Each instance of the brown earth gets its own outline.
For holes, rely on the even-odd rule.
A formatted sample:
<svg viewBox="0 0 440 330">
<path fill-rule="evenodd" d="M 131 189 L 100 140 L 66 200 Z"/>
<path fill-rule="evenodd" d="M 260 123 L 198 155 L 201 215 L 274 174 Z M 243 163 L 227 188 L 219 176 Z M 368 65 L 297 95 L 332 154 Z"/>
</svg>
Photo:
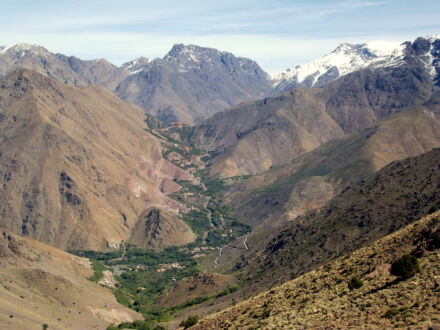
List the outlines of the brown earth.
<svg viewBox="0 0 440 330">
<path fill-rule="evenodd" d="M 223 249 L 220 266 L 214 262 L 219 253 L 212 254 L 201 260 L 202 268 L 212 272 L 219 272 L 236 275 L 244 284 L 243 289 L 215 302 L 210 306 L 206 304 L 188 310 L 186 316 L 190 314 L 204 315 L 233 304 L 256 293 L 300 276 L 344 255 L 384 237 L 428 214 L 433 206 L 440 206 L 440 149 L 435 149 L 422 155 L 391 163 L 378 172 L 357 183 L 349 185 L 334 197 L 320 210 L 298 218 L 279 227 L 254 232 L 248 237 L 247 244 L 250 250 Z"/>
<path fill-rule="evenodd" d="M 178 179 L 191 180 L 191 175 L 161 158 L 161 146 L 159 140 L 145 131 L 144 114 L 140 108 L 125 103 L 102 87 L 70 87 L 34 72 L 26 70 L 19 70 L 2 79 L 0 83 L 0 184 L 2 188 L 0 194 L 0 226 L 18 234 L 25 235 L 63 249 L 88 249 L 101 250 L 129 238 L 148 207 L 156 207 L 176 214 L 181 207 L 177 202 L 167 197 L 168 181 Z"/>
<path fill-rule="evenodd" d="M 176 217 L 176 215 L 156 208 L 146 211 L 144 215 L 140 217 L 140 220 L 134 229 L 132 235 L 127 242 L 149 249 L 160 249 L 164 247 L 184 245 L 192 242 L 196 239 L 196 235 L 191 230 L 184 222 Z"/>
<path fill-rule="evenodd" d="M 49 329 L 105 329 L 109 324 L 140 319 L 140 315 L 125 307 L 118 304 L 112 292 L 85 278 L 93 275 L 89 259 L 75 256 L 33 240 L 21 237 L 4 230 L 0 230 L 0 329 L 41 329 L 43 324 L 47 324 Z"/>
</svg>

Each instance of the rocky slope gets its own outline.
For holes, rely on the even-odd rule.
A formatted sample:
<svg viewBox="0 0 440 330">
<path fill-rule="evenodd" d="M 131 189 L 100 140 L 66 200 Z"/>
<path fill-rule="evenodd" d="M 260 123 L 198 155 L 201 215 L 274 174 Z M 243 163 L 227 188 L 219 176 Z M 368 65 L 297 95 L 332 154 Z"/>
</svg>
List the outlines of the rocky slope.
<svg viewBox="0 0 440 330">
<path fill-rule="evenodd" d="M 148 249 L 160 249 L 167 246 L 175 246 L 184 245 L 192 242 L 196 239 L 196 235 L 191 230 L 182 220 L 176 218 L 175 214 L 167 212 L 160 209 L 154 208 L 145 211 L 143 216 L 140 216 L 140 220 L 132 232 L 131 236 L 127 241 L 140 247 L 144 247 Z"/>
<path fill-rule="evenodd" d="M 200 148 L 214 151 L 218 154 L 210 171 L 211 175 L 223 177 L 258 173 L 266 170 L 273 166 L 282 165 L 330 140 L 367 128 L 379 120 L 412 106 L 422 103 L 431 97 L 434 82 L 431 69 L 426 67 L 424 56 L 414 53 L 397 66 L 356 71 L 328 84 L 321 88 L 309 89 L 295 89 L 280 95 L 253 102 L 242 104 L 228 111 L 219 113 L 195 128 L 192 138 L 193 143 Z M 419 39 L 411 46 L 418 49 L 418 44 L 422 43 Z"/>
<path fill-rule="evenodd" d="M 248 329 L 259 328 L 263 329 L 304 328 L 366 328 L 373 329 L 413 327 L 420 328 L 434 328 L 440 325 L 439 275 L 440 257 L 439 249 L 440 213 L 437 212 L 370 245 L 338 259 L 271 290 L 239 303 L 235 306 L 213 315 L 201 321 L 194 329 L 211 329 L 215 328 Z M 421 272 L 410 279 L 400 280 L 390 273 L 391 263 L 407 253 L 415 253 L 419 258 Z M 348 284 L 355 275 L 363 281 L 363 287 L 350 291 Z"/>
<path fill-rule="evenodd" d="M 102 87 L 70 87 L 32 71 L 22 69 L 0 79 L 0 180 L 2 188 L 0 194 L 0 226 L 18 234 L 22 234 L 63 249 L 104 249 L 130 237 L 146 208 L 153 207 L 164 209 L 176 214 L 181 205 L 166 196 L 161 187 L 172 186 L 174 191 L 180 189 L 177 184 L 165 185 L 175 179 L 192 179 L 188 173 L 162 159 L 160 141 L 145 131 L 144 112 L 139 108 L 125 103 Z M 182 225 L 182 229 L 186 232 L 190 229 Z"/>
<path fill-rule="evenodd" d="M 212 273 L 214 274 L 206 273 L 197 273 L 193 276 L 189 277 L 168 290 L 160 299 L 157 304 L 162 306 L 171 307 L 179 305 L 198 297 L 206 297 L 213 296 L 237 284 L 236 278 L 227 275 Z"/>
<path fill-rule="evenodd" d="M 248 235 L 245 249 L 242 241 L 229 245 L 237 248 L 222 249 L 221 253 L 214 253 L 201 260 L 201 265 L 206 271 L 224 273 L 238 277 L 243 285 L 242 289 L 227 296 L 187 309 L 180 319 L 185 319 L 190 315 L 196 314 L 202 316 L 214 313 L 278 284 L 288 281 L 388 235 L 426 215 L 440 205 L 440 197 L 438 188 L 440 184 L 440 149 L 435 149 L 422 155 L 391 163 L 380 171 L 356 183 L 348 185 L 319 211 L 312 212 L 276 228 L 255 231 Z"/>
<path fill-rule="evenodd" d="M 101 287 L 95 283 L 86 279 L 94 274 L 88 259 L 74 256 L 54 248 L 27 238 L 20 237 L 4 230 L 0 230 L 0 327 L 4 329 L 19 329 L 42 328 L 43 324 L 47 325 L 49 329 L 61 329 L 74 328 L 89 329 L 104 328 L 110 324 L 139 319 L 140 315 L 118 303 L 110 290 Z"/>
<path fill-rule="evenodd" d="M 215 49 L 199 47 L 200 46 L 176 44 L 163 59 L 157 59 L 134 67 L 127 78 L 115 89 L 115 93 L 123 99 L 141 106 L 149 113 L 157 116 L 164 121 L 182 121 L 188 123 L 200 122 L 213 114 L 243 101 L 263 97 L 270 89 L 270 78 L 255 62 L 245 58 L 236 57 L 230 53 L 219 51 Z"/>
</svg>

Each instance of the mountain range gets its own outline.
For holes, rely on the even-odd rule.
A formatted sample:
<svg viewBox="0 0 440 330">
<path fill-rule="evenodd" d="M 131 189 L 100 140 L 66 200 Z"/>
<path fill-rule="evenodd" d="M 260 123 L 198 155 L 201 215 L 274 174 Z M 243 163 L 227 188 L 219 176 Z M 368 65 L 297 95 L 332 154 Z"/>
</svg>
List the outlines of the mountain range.
<svg viewBox="0 0 440 330">
<path fill-rule="evenodd" d="M 355 71 L 368 68 L 371 69 L 395 66 L 399 66 L 405 61 L 407 56 L 415 55 L 423 55 L 423 61 L 438 85 L 439 77 L 438 60 L 440 35 L 432 35 L 423 38 L 419 38 L 413 43 L 407 42 L 400 44 L 393 42 L 378 41 L 362 44 L 356 44 L 344 43 L 340 45 L 328 55 L 314 61 L 288 69 L 281 73 L 273 76 L 275 83 L 274 87 L 275 91 L 280 92 L 299 87 L 321 87 L 333 80 Z"/>
<path fill-rule="evenodd" d="M 324 57 L 272 76 L 263 71 L 254 61 L 214 49 L 191 45 L 176 44 L 164 57 L 151 60 L 144 56 L 125 63 L 118 67 L 103 59 L 84 61 L 72 56 L 51 53 L 42 46 L 27 44 L 19 44 L 8 46 L 0 46 L 0 77 L 20 67 L 30 69 L 47 75 L 67 84 L 78 85 L 100 85 L 109 89 L 124 100 L 138 105 L 148 113 L 168 122 L 180 121 L 191 124 L 199 123 L 216 113 L 242 102 L 276 94 L 298 87 L 321 87 L 338 78 L 358 70 L 398 66 L 407 62 L 409 57 L 417 55 L 424 64 L 437 85 L 440 80 L 438 63 L 440 47 L 437 34 L 419 39 L 412 43 L 407 42 L 400 45 L 387 42 L 373 42 L 366 44 L 341 44 L 332 52 Z"/>
<path fill-rule="evenodd" d="M 0 47 L 0 239 L 1 271 L 0 324 L 5 327 L 25 328 L 36 322 L 56 328 L 86 327 L 153 328 L 159 325 L 174 329 L 197 321 L 193 314 L 204 316 L 200 328 L 246 325 L 250 327 L 287 327 L 288 322 L 300 326 L 308 322 L 315 325 L 356 326 L 351 314 L 336 307 L 361 306 L 375 317 L 364 314 L 359 322 L 376 326 L 411 325 L 400 311 L 381 321 L 377 309 L 359 303 L 359 295 L 346 286 L 352 274 L 366 282 L 361 292 L 371 301 L 380 300 L 380 290 L 391 290 L 387 299 L 411 282 L 395 280 L 384 267 L 403 253 L 412 253 L 421 259 L 421 271 L 413 284 L 419 290 L 437 289 L 436 279 L 427 281 L 438 265 L 437 213 L 413 224 L 440 207 L 440 38 L 434 35 L 399 44 L 378 42 L 355 45 L 343 43 L 327 56 L 271 77 L 253 61 L 211 48 L 177 44 L 161 59 L 138 58 L 116 67 L 104 59 L 87 61 L 50 52 L 41 46 L 26 44 Z M 418 308 L 419 293 L 412 289 L 411 306 L 402 306 L 414 314 L 414 321 L 436 324 L 439 303 L 429 294 L 429 307 Z M 312 316 L 335 299 L 339 302 L 331 313 L 340 317 L 340 323 Z M 115 297 L 99 285 L 110 287 Z"/>
<path fill-rule="evenodd" d="M 218 154 L 215 164 L 210 169 L 212 175 L 223 177 L 251 174 L 255 174 L 286 163 L 330 140 L 367 128 L 381 119 L 427 100 L 435 87 L 436 81 L 432 73 L 432 66 L 426 66 L 427 52 L 433 47 L 427 39 L 418 39 L 413 43 L 406 43 L 407 54 L 398 65 L 362 69 L 346 75 L 319 88 L 296 88 L 288 92 L 256 101 L 241 104 L 227 111 L 218 113 L 195 128 L 192 140 L 197 147 L 208 150 L 215 150 Z M 420 43 L 425 44 L 424 51 L 420 50 Z"/>
<path fill-rule="evenodd" d="M 41 46 L 26 44 L 18 44 L 0 48 L 0 75 L 4 75 L 18 68 L 26 68 L 39 72 L 64 83 L 76 86 L 99 85 L 106 87 L 124 100 L 139 105 L 148 113 L 156 116 L 165 121 L 182 121 L 188 123 L 199 122 L 217 112 L 243 101 L 264 96 L 271 88 L 270 78 L 255 62 L 245 58 L 236 57 L 230 53 L 192 45 L 177 44 L 161 59 L 149 60 L 145 58 L 137 58 L 118 67 L 103 59 L 88 61 L 84 61 L 72 56 L 68 57 L 61 54 L 53 54 Z"/>
</svg>

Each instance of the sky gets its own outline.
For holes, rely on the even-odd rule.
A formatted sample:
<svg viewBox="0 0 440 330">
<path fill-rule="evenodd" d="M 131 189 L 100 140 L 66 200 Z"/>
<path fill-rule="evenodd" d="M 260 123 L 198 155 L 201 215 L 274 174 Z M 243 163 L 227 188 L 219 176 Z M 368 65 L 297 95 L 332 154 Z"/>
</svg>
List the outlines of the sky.
<svg viewBox="0 0 440 330">
<path fill-rule="evenodd" d="M 263 69 L 270 73 L 275 73 L 320 57 L 332 51 L 341 42 L 361 43 L 378 40 L 399 41 L 413 40 L 417 37 L 440 33 L 440 1 L 422 0 L 336 0 L 332 1 L 316 0 L 234 0 L 195 0 L 179 1 L 161 0 L 151 1 L 129 0 L 19 0 L 0 0 L 0 46 L 24 42 L 39 44 L 52 51 L 87 59 L 104 58 L 118 65 L 140 56 L 151 58 L 163 57 L 175 43 L 194 44 L 231 52 L 237 56 L 247 57 L 257 61 Z"/>
</svg>

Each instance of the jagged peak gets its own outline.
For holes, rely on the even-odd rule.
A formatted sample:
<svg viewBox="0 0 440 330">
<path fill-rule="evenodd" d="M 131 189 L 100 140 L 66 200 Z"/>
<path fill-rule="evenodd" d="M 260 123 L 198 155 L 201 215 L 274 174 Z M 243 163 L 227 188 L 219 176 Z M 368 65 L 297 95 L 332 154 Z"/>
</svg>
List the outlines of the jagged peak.
<svg viewBox="0 0 440 330">
<path fill-rule="evenodd" d="M 149 58 L 143 57 L 142 56 L 129 61 L 124 63 L 119 67 L 123 70 L 127 72 L 132 72 L 137 71 L 152 62 L 151 61 Z"/>
<path fill-rule="evenodd" d="M 291 83 L 306 84 L 306 87 L 312 87 L 322 83 L 320 78 L 330 72 L 333 79 L 378 62 L 382 63 L 388 61 L 390 65 L 398 63 L 396 59 L 403 53 L 403 46 L 396 42 L 378 40 L 366 43 L 356 44 L 346 42 L 339 45 L 330 53 L 318 59 L 293 68 L 288 69 L 281 73 L 273 76 L 275 90 L 276 89 L 290 88 Z"/>
<path fill-rule="evenodd" d="M 440 40 L 440 34 L 433 34 L 425 36 L 423 38 L 430 41 L 431 43 L 437 40 Z"/>
<path fill-rule="evenodd" d="M 201 60 L 214 57 L 226 56 L 235 57 L 233 54 L 225 51 L 221 51 L 217 49 L 213 48 L 205 47 L 192 44 L 187 44 L 177 43 L 179 44 L 174 44 L 170 51 L 165 55 L 163 59 L 167 61 L 172 62 L 177 59 L 191 60 L 195 62 L 201 61 Z"/>
<path fill-rule="evenodd" d="M 8 52 L 26 52 L 28 51 L 47 52 L 49 51 L 45 48 L 37 44 L 25 43 L 16 43 L 18 44 L 14 44 L 6 46 L 5 46 L 0 50 L 0 54 L 2 54 Z"/>
</svg>

